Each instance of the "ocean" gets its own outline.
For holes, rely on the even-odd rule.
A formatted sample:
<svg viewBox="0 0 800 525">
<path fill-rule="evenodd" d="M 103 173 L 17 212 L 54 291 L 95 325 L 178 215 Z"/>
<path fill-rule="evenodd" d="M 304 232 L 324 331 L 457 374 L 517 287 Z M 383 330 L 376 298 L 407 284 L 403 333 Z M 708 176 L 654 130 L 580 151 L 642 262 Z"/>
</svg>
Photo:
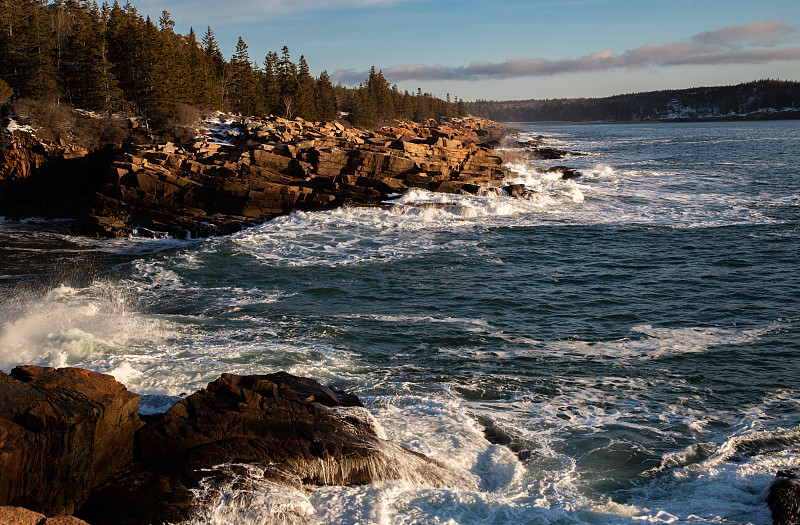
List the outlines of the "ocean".
<svg viewBox="0 0 800 525">
<path fill-rule="evenodd" d="M 777 470 L 800 463 L 800 121 L 753 122 L 521 125 L 522 139 L 544 135 L 551 145 L 586 155 L 512 165 L 518 182 L 534 191 L 526 198 L 436 194 L 415 189 L 383 208 L 350 208 L 289 215 L 232 235 L 206 239 L 89 239 L 70 235 L 68 221 L 0 220 L 0 369 L 7 372 L 17 364 L 82 367 L 111 374 L 142 397 L 142 413 L 156 413 L 226 372 L 253 374 L 286 370 L 358 394 L 390 439 L 477 476 L 480 490 L 436 489 L 397 482 L 354 487 L 318 487 L 305 492 L 278 486 L 263 494 L 233 494 L 206 508 L 197 523 L 494 524 L 772 523 L 763 495 Z M 576 181 L 534 171 L 557 163 L 582 170 Z"/>
</svg>

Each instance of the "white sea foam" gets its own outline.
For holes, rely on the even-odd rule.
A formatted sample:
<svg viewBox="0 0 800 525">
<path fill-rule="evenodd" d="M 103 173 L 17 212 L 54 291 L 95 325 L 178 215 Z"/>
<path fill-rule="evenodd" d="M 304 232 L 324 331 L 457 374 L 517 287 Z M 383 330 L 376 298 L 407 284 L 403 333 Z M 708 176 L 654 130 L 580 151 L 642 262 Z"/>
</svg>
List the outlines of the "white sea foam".
<svg viewBox="0 0 800 525">
<path fill-rule="evenodd" d="M 586 490 L 587 472 L 579 473 L 575 460 L 554 451 L 566 431 L 579 429 L 581 425 L 551 415 L 554 427 L 540 427 L 530 436 L 540 440 L 540 447 L 525 465 L 506 448 L 487 442 L 476 420 L 465 411 L 465 405 L 454 397 L 446 401 L 408 396 L 374 398 L 371 408 L 390 439 L 458 468 L 477 474 L 482 481 L 480 490 L 436 489 L 405 483 L 378 483 L 357 487 L 318 487 L 306 492 L 262 482 L 257 471 L 248 483 L 256 485 L 255 490 L 235 489 L 236 477 L 229 487 L 200 487 L 196 493 L 209 501 L 197 523 L 220 525 L 234 521 L 243 523 L 446 524 L 531 523 L 554 524 L 731 523 L 767 525 L 771 522 L 768 509 L 762 502 L 762 489 L 768 485 L 775 470 L 799 460 L 797 431 L 769 436 L 766 430 L 731 437 L 718 445 L 708 444 L 703 451 L 687 452 L 688 466 L 666 462 L 661 472 L 650 472 L 628 490 L 616 493 L 620 501 Z M 597 389 L 576 398 L 574 390 L 550 401 L 553 406 L 566 402 L 581 407 L 599 403 L 618 406 L 622 397 L 608 398 L 606 392 Z M 620 392 L 639 392 L 644 396 L 660 388 L 656 383 L 626 378 L 608 378 Z M 750 409 L 753 416 L 782 403 L 798 403 L 785 391 Z M 621 423 L 617 414 L 608 414 L 589 424 L 594 430 Z M 788 452 L 784 442 L 778 455 L 762 443 L 776 438 L 790 441 Z M 731 460 L 731 448 L 747 454 L 747 461 Z M 520 415 L 508 420 L 512 426 L 525 427 L 525 417 Z M 508 418 L 510 413 L 488 408 L 486 414 Z M 742 424 L 751 429 L 756 420 L 748 420 Z M 527 414 L 542 414 L 541 405 Z M 654 405 L 645 409 L 656 413 L 660 409 Z M 588 378 L 581 389 L 591 388 Z M 762 446 L 761 453 L 751 446 Z"/>
<path fill-rule="evenodd" d="M 106 355 L 122 350 L 157 343 L 168 335 L 161 321 L 139 315 L 131 305 L 131 299 L 123 287 L 109 282 L 99 281 L 84 289 L 60 285 L 39 297 L 16 297 L 5 303 L 0 332 L 0 368 L 7 369 L 19 363 L 52 366 L 70 366 L 91 361 L 93 356 Z M 117 368 L 121 363 L 112 361 L 107 364 L 112 369 Z"/>
<path fill-rule="evenodd" d="M 653 359 L 692 353 L 701 353 L 722 345 L 736 345 L 749 343 L 766 334 L 780 330 L 784 323 L 777 321 L 770 326 L 757 329 L 748 329 L 709 327 L 655 328 L 650 325 L 638 325 L 631 328 L 632 336 L 616 340 L 591 342 L 581 341 L 562 341 L 549 343 L 546 351 L 577 357 L 586 357 L 603 356 L 607 357 Z"/>
<path fill-rule="evenodd" d="M 209 477 L 202 480 L 197 488 L 193 490 L 196 501 L 200 503 L 199 514 L 184 525 L 227 525 L 231 524 L 254 525 L 298 525 L 318 522 L 312 519 L 315 512 L 307 494 L 294 488 L 277 484 L 264 477 L 264 467 L 247 464 L 226 464 L 216 466 L 213 470 L 228 473 L 228 480 L 220 483 Z"/>
</svg>

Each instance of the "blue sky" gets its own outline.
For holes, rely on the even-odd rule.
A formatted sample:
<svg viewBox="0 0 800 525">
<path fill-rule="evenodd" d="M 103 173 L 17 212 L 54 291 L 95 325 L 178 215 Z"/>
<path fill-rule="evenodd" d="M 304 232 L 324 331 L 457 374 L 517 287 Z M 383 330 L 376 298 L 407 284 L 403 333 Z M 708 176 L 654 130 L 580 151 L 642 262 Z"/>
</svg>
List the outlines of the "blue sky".
<svg viewBox="0 0 800 525">
<path fill-rule="evenodd" d="M 226 57 L 231 57 L 239 35 L 248 43 L 251 59 L 261 64 L 266 52 L 288 46 L 295 62 L 303 54 L 315 76 L 323 69 L 344 85 L 354 85 L 365 78 L 370 65 L 383 70 L 386 77 L 401 89 L 428 91 L 443 97 L 447 93 L 467 100 L 592 97 L 651 90 L 732 84 L 764 78 L 800 80 L 800 5 L 797 0 L 539 0 L 528 1 L 438 0 L 236 0 L 222 3 L 216 0 L 130 0 L 142 13 L 157 20 L 162 10 L 169 10 L 178 31 L 185 34 L 192 25 L 200 38 L 210 24 Z"/>
</svg>

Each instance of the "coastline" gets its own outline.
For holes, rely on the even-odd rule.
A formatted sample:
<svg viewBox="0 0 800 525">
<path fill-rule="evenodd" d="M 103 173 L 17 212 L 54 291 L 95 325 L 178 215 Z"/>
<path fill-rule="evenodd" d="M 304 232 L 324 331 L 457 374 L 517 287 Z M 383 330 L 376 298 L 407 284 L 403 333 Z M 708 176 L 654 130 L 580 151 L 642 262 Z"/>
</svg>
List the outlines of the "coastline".
<svg viewBox="0 0 800 525">
<path fill-rule="evenodd" d="M 593 362 L 596 367 L 608 368 L 609 379 L 614 385 L 617 377 L 616 372 L 623 368 L 628 370 L 629 366 L 632 373 L 634 369 L 655 369 L 661 376 L 664 369 L 671 369 L 666 371 L 667 382 L 674 382 L 678 388 L 690 395 L 694 392 L 701 396 L 695 402 L 702 402 L 702 392 L 719 392 L 719 403 L 725 403 L 725 390 L 718 391 L 718 383 L 715 377 L 709 372 L 712 362 L 729 361 L 728 356 L 739 356 L 746 357 L 756 350 L 750 347 L 755 345 L 736 343 L 736 337 L 746 336 L 753 328 L 758 329 L 769 324 L 769 317 L 760 324 L 753 325 L 752 317 L 743 317 L 731 313 L 731 317 L 703 317 L 702 320 L 697 320 L 697 316 L 691 310 L 687 312 L 680 308 L 680 303 L 676 301 L 673 305 L 677 304 L 679 308 L 669 308 L 673 311 L 682 311 L 681 317 L 678 321 L 668 313 L 663 316 L 645 312 L 639 317 L 621 323 L 623 332 L 617 332 L 610 330 L 595 337 L 577 334 L 578 345 L 570 345 L 579 357 L 574 361 L 576 368 L 580 370 L 581 363 Z M 258 268 L 252 268 L 252 272 L 264 275 L 258 278 L 259 287 L 270 292 L 275 285 L 275 281 L 266 279 L 266 273 L 275 274 L 283 279 L 303 281 L 309 281 L 319 280 L 320 284 L 307 283 L 303 286 L 285 290 L 290 293 L 298 293 L 300 297 L 307 298 L 311 304 L 316 303 L 314 315 L 321 314 L 322 326 L 329 325 L 340 333 L 348 334 L 357 332 L 353 330 L 354 317 L 350 316 L 344 318 L 336 316 L 325 315 L 323 304 L 336 301 L 337 295 L 340 297 L 349 293 L 359 298 L 357 303 L 351 308 L 343 308 L 342 311 L 359 314 L 364 309 L 370 314 L 381 314 L 386 313 L 381 309 L 380 304 L 373 296 L 379 296 L 386 295 L 380 292 L 386 289 L 379 285 L 383 280 L 388 279 L 394 281 L 393 277 L 388 273 L 393 265 L 382 265 L 379 269 L 383 275 L 378 279 L 370 281 L 375 290 L 361 291 L 356 291 L 356 280 L 365 276 L 369 277 L 369 272 L 374 272 L 374 268 L 370 269 L 371 265 L 367 264 L 363 272 L 357 271 L 353 268 L 328 266 L 326 260 L 322 258 L 307 260 L 300 264 L 306 268 L 298 270 L 292 269 L 290 260 L 285 264 L 263 264 L 263 260 L 259 263 L 253 264 L 258 258 L 251 261 L 250 257 L 237 257 L 237 259 L 246 259 L 237 263 L 234 259 L 224 259 L 231 274 L 239 273 L 246 267 L 256 266 Z M 537 228 L 531 228 L 524 232 L 520 232 L 520 236 L 516 237 L 518 244 L 517 250 L 506 250 L 502 256 L 500 251 L 496 252 L 506 264 L 501 268 L 499 262 L 479 266 L 480 270 L 476 269 L 475 273 L 483 275 L 487 286 L 494 280 L 485 276 L 493 276 L 495 271 L 506 271 L 505 275 L 512 276 L 506 269 L 513 260 L 508 258 L 508 254 L 515 253 L 517 257 L 534 261 L 536 267 L 545 269 L 566 265 L 560 275 L 553 276 L 563 281 L 571 276 L 578 277 L 572 282 L 579 281 L 581 276 L 588 277 L 612 273 L 609 269 L 598 271 L 596 264 L 598 260 L 608 260 L 608 258 L 602 258 L 593 257 L 594 252 L 603 250 L 602 246 L 608 242 L 624 244 L 626 239 L 630 240 L 640 238 L 631 230 L 639 230 L 639 227 L 625 228 L 617 232 L 619 236 L 606 236 L 602 234 L 604 230 L 612 231 L 616 228 L 598 228 L 593 226 L 585 227 L 585 222 L 576 217 L 581 213 L 579 207 L 571 206 L 569 214 L 576 226 L 568 229 L 572 232 L 569 236 L 572 240 L 584 238 L 578 236 L 579 230 L 586 230 L 585 241 L 572 246 L 559 243 L 553 237 L 552 233 L 567 233 L 565 232 L 556 232 L 549 228 L 539 228 L 543 230 L 551 230 L 549 234 L 543 231 L 540 235 L 536 235 Z M 723 239 L 714 240 L 719 230 L 712 226 L 705 234 L 699 233 L 706 228 L 699 229 L 692 227 L 686 228 L 680 227 L 673 231 L 669 228 L 661 228 L 657 227 L 645 229 L 652 230 L 647 235 L 656 244 L 666 243 L 672 245 L 669 241 L 673 238 L 683 237 L 687 241 L 674 243 L 678 246 L 689 246 L 693 247 L 687 254 L 687 260 L 693 260 L 699 264 L 700 269 L 703 265 L 703 261 L 708 262 L 720 261 L 722 264 L 712 264 L 715 268 L 714 275 L 721 275 L 722 280 L 727 276 L 735 275 L 742 276 L 737 279 L 746 282 L 751 282 L 745 277 L 748 272 L 741 272 L 726 265 L 722 255 L 718 257 L 712 254 L 721 248 L 719 244 Z M 475 348 L 476 355 L 472 358 L 472 351 L 463 353 L 461 359 L 466 359 L 470 362 L 492 362 L 492 367 L 489 371 L 495 370 L 502 375 L 503 362 L 510 361 L 509 366 L 522 364 L 525 356 L 534 357 L 539 364 L 534 366 L 538 369 L 545 365 L 545 361 L 561 361 L 564 356 L 560 354 L 558 350 L 563 347 L 550 346 L 546 347 L 542 344 L 539 348 L 542 352 L 537 352 L 537 343 L 531 348 L 523 344 L 514 345 L 510 344 L 506 345 L 501 339 L 490 338 L 487 345 L 480 341 L 467 338 L 469 348 Z M 560 398 L 565 402 L 570 399 L 578 399 L 578 401 L 570 401 L 569 410 L 557 414 L 577 418 L 572 425 L 565 424 L 564 429 L 573 428 L 575 424 L 581 424 L 581 407 L 601 409 L 603 404 L 594 404 L 591 399 L 584 400 L 580 396 L 575 398 L 574 394 L 579 393 L 585 388 L 593 389 L 597 382 L 592 375 L 592 380 L 573 389 L 566 385 L 572 384 L 572 380 L 567 375 L 567 380 L 563 388 L 554 381 L 548 381 L 547 377 L 557 377 L 562 378 L 554 368 L 548 369 L 536 385 L 551 390 L 534 390 L 538 395 L 546 397 L 554 396 Z M 414 352 L 414 341 L 418 339 L 422 341 L 437 340 L 439 335 L 422 335 L 429 333 L 421 328 L 427 325 L 429 330 L 435 325 L 440 323 L 425 322 L 424 318 L 420 321 L 420 331 L 408 330 L 400 315 L 414 314 L 414 309 L 409 309 L 407 305 L 403 305 L 403 296 L 396 296 L 397 307 L 386 309 L 393 314 L 397 310 L 398 316 L 390 317 L 388 321 L 381 323 L 379 327 L 372 329 L 378 332 L 392 333 L 394 324 L 401 323 L 402 328 L 397 331 L 409 332 L 398 338 L 404 340 L 397 346 L 401 354 L 409 349 L 413 355 L 406 360 L 409 365 L 423 366 L 420 362 L 423 357 L 420 352 Z M 520 298 L 528 298 L 524 300 L 531 307 L 529 311 L 538 311 L 536 318 L 541 314 L 542 310 L 538 309 L 537 305 L 546 303 L 553 304 L 553 300 L 557 302 L 560 295 L 559 290 L 564 289 L 558 287 L 542 289 L 546 284 L 546 280 L 535 277 L 533 279 L 507 278 L 502 279 L 506 285 L 504 290 L 503 287 L 495 288 L 499 293 L 488 295 L 489 301 L 492 301 L 491 295 L 501 298 L 508 298 L 511 291 L 508 285 L 513 283 L 513 287 L 525 287 L 528 293 L 519 294 Z M 631 340 L 631 346 L 628 350 L 638 353 L 642 359 L 650 359 L 649 353 L 649 339 L 634 332 L 629 334 L 624 333 L 625 325 L 638 324 L 642 322 L 652 324 L 655 328 L 651 330 L 651 335 L 659 339 L 660 343 L 656 342 L 653 350 L 665 348 L 672 348 L 673 343 L 677 345 L 675 351 L 663 350 L 669 352 L 666 359 L 659 359 L 655 356 L 650 360 L 644 361 L 644 366 L 640 366 L 640 361 L 636 359 L 628 359 L 618 354 L 610 353 L 623 350 L 620 346 L 628 346 L 618 339 L 627 335 Z M 402 264 L 403 268 L 399 273 L 403 274 L 403 278 L 397 281 L 404 282 L 416 282 L 415 277 L 425 273 L 435 273 L 437 266 L 433 261 L 440 260 L 457 262 L 456 257 L 439 259 L 430 259 L 430 263 L 426 257 L 422 260 L 423 264 L 419 264 L 421 259 L 415 257 L 407 264 Z M 167 270 L 167 269 L 176 271 L 180 274 L 181 280 L 180 288 L 195 282 L 192 276 L 197 270 L 183 271 L 179 270 L 184 264 L 181 257 L 165 256 L 167 257 L 148 258 L 147 266 L 154 264 Z M 465 317 L 475 317 L 479 319 L 484 315 L 490 316 L 489 309 L 470 315 L 468 311 L 458 308 L 454 308 L 446 300 L 442 301 L 439 297 L 444 297 L 446 291 L 438 286 L 437 300 L 434 304 L 439 305 L 443 304 L 449 306 L 443 310 L 441 315 L 433 315 L 433 321 L 442 321 L 444 316 L 456 316 L 460 318 Z M 658 400 L 664 399 L 657 396 L 658 390 L 652 381 L 657 381 L 652 374 L 646 372 L 640 375 L 636 373 L 637 381 L 643 381 L 648 385 L 647 394 L 638 391 L 634 388 L 630 389 L 634 401 L 632 406 L 626 403 L 623 408 L 641 409 L 644 405 L 636 405 L 637 395 L 647 396 L 654 404 Z M 636 263 L 637 260 L 646 262 L 655 255 L 659 253 L 669 254 L 669 250 L 653 252 L 654 247 L 647 244 L 637 244 L 639 248 L 636 254 L 625 255 L 621 260 L 623 271 L 616 274 L 623 278 L 625 268 L 631 268 L 631 263 Z M 585 309 L 579 304 L 569 304 L 565 309 L 563 303 L 559 311 L 564 312 L 575 310 L 576 315 L 572 319 L 576 322 L 584 322 L 579 319 L 585 317 L 587 312 L 591 315 L 600 318 L 609 313 L 613 314 L 616 308 L 605 308 L 601 305 L 590 310 Z M 562 326 L 560 330 L 552 330 L 557 335 L 545 335 L 541 332 L 546 324 L 554 324 L 541 321 L 533 325 L 534 329 L 530 331 L 531 324 L 526 324 L 524 329 L 506 333 L 510 336 L 516 332 L 521 336 L 524 332 L 541 334 L 540 338 L 546 341 L 556 339 L 559 335 L 575 333 L 571 326 Z M 497 425 L 495 431 L 499 437 L 503 438 L 502 432 L 508 432 L 510 436 L 510 445 L 515 448 L 528 445 L 520 437 L 516 429 L 503 425 L 508 421 L 500 418 L 495 419 L 492 415 L 487 413 L 493 423 Z M 271 309 L 283 311 L 289 313 L 293 324 L 297 324 L 296 319 L 288 310 L 292 309 L 292 303 L 297 303 L 295 299 L 279 300 L 280 306 L 277 308 L 268 304 L 259 305 L 255 308 L 246 306 L 245 313 Z M 692 340 L 701 345 L 696 354 L 689 354 L 685 357 L 680 355 L 680 347 L 688 330 L 689 335 L 695 333 L 697 338 Z M 715 343 L 711 341 L 709 349 L 703 341 L 711 335 L 712 341 L 719 332 L 728 332 L 725 327 L 729 327 L 729 318 L 745 323 L 742 328 L 731 328 L 733 342 L 723 335 L 722 340 Z M 747 432 L 743 437 L 741 427 L 733 430 L 732 437 L 730 432 L 725 432 L 720 444 L 724 448 L 729 445 L 739 451 L 738 443 L 742 437 L 750 438 Z M 461 231 L 459 236 L 467 237 L 470 241 L 475 240 L 481 245 L 488 240 L 489 242 L 496 243 L 499 232 L 490 228 L 484 230 L 480 236 L 467 236 L 465 231 Z M 357 354 L 352 357 L 347 355 L 346 362 L 336 376 L 353 371 L 353 364 L 363 373 Z M 455 265 L 449 264 L 447 272 L 465 279 L 470 272 L 472 265 Z M 350 347 L 351 351 L 363 346 L 370 346 L 360 335 L 357 340 L 349 344 L 340 339 L 337 343 L 335 339 L 330 340 L 334 346 Z M 249 232 L 243 232 L 250 241 L 256 240 L 260 234 L 273 231 L 268 224 Z M 665 482 L 671 472 L 681 472 L 685 470 L 687 474 L 695 467 L 700 468 L 704 466 L 700 457 L 701 464 L 691 465 L 682 470 L 678 467 L 666 469 L 664 477 L 660 475 L 654 476 L 658 478 L 663 477 Z M 327 212 L 319 214 L 297 214 L 299 215 L 320 216 L 324 217 L 333 216 L 335 221 L 341 220 L 349 211 L 345 209 L 334 212 Z M 714 277 L 709 277 L 711 287 L 719 286 L 728 293 L 735 293 L 745 287 L 726 287 L 723 283 L 714 281 Z M 205 254 L 206 248 L 202 250 L 189 250 L 193 257 L 197 256 L 201 258 L 199 264 L 204 265 L 213 260 Z M 646 182 L 629 178 L 624 186 L 618 186 L 621 191 L 629 191 Z M 497 318 L 493 320 L 489 317 L 491 325 L 486 328 L 496 328 L 500 327 L 504 330 L 515 330 L 503 322 L 503 318 Z M 714 443 L 719 436 L 715 433 L 707 433 L 698 428 L 703 443 Z M 747 371 L 743 373 L 732 377 L 728 374 L 738 367 L 734 364 L 737 360 L 733 359 L 730 372 L 720 374 L 735 384 L 742 375 L 749 375 Z M 645 278 L 644 273 L 651 273 L 650 269 L 639 272 L 635 271 L 625 277 L 625 282 L 630 283 L 632 278 L 635 283 L 637 279 Z M 759 485 L 758 493 L 767 483 L 762 471 L 756 479 L 750 479 L 749 486 Z M 508 303 L 500 303 L 504 307 L 496 309 L 507 315 L 509 314 L 520 322 L 524 322 L 521 317 L 515 316 L 513 312 L 526 310 L 508 309 Z M 674 512 L 675 507 L 662 506 L 658 503 L 646 504 L 647 508 L 663 509 L 667 512 L 680 516 L 682 514 Z M 584 184 L 590 184 L 596 187 L 602 182 L 597 179 L 597 173 L 588 173 Z M 547 256 L 549 251 L 562 252 L 565 256 L 560 263 L 553 264 L 552 258 Z M 220 297 L 220 304 L 230 304 L 238 299 L 238 296 L 234 298 L 230 297 L 230 291 L 225 291 Z M 671 288 L 667 286 L 661 286 L 656 282 L 641 290 L 646 293 L 657 292 L 663 288 Z M 166 296 L 174 295 L 176 291 L 183 292 L 171 286 L 153 293 Z M 705 405 L 698 406 L 693 406 L 702 412 L 698 415 L 701 422 L 707 418 L 713 417 L 710 412 L 704 411 Z M 759 396 L 748 397 L 736 397 L 749 404 L 754 403 L 753 408 L 760 406 L 758 401 Z M 126 276 L 125 286 L 142 281 L 142 276 L 136 277 L 137 273 L 134 269 L 133 276 L 133 281 L 127 280 L 131 278 Z M 399 354 L 396 360 L 388 364 L 393 367 L 402 367 L 405 362 Z M 276 248 L 278 244 L 263 246 L 262 251 L 255 253 L 268 254 Z M 273 225 L 275 229 L 289 227 L 292 223 L 280 220 Z M 665 275 L 656 269 L 652 273 L 653 277 L 650 281 L 659 281 Z M 235 347 L 253 346 L 253 340 L 249 338 L 245 344 L 238 338 L 239 343 L 233 343 Z M 467 395 L 472 392 L 470 382 L 457 381 L 453 383 L 465 386 Z M 444 356 L 440 354 L 439 356 L 433 355 L 433 370 L 439 370 L 436 365 L 438 360 L 441 364 Z M 349 389 L 351 385 L 350 381 L 358 381 L 352 378 L 338 383 L 339 387 Z M 451 362 L 454 366 L 453 373 L 457 374 L 460 369 L 457 360 L 449 361 L 445 366 L 449 368 Z M 484 349 L 493 353 L 487 354 L 490 358 L 485 361 L 479 361 L 481 353 Z M 726 461 L 723 465 L 740 461 L 751 461 L 735 455 L 732 460 Z M 357 211 L 373 216 L 371 215 L 382 213 L 381 209 Z M 209 243 L 203 242 L 197 244 L 212 244 L 216 245 L 227 244 L 227 240 L 221 239 Z M 726 237 L 735 237 L 727 234 L 738 230 L 734 227 L 722 230 Z M 614 291 L 606 289 L 602 296 L 602 299 L 611 299 L 613 305 L 613 296 L 609 298 L 608 294 Z M 632 412 L 626 409 L 626 417 L 633 417 L 635 421 L 642 421 Z M 770 339 L 769 335 L 763 337 L 754 335 L 761 343 L 765 343 Z M 322 266 L 323 270 L 327 268 L 336 268 L 332 271 L 316 271 L 312 266 Z M 601 425 L 594 425 L 590 427 L 604 433 L 607 429 Z M 736 419 L 737 410 L 724 409 L 730 414 L 731 419 Z M 395 394 L 389 391 L 380 390 L 375 394 L 391 396 Z M 458 346 L 446 344 L 445 349 L 458 352 Z M 534 417 L 545 419 L 546 414 L 541 414 L 542 410 L 537 409 Z M 623 491 L 613 497 L 615 502 L 629 503 L 629 500 L 617 499 Z M 569 257 L 581 260 L 576 264 L 570 264 L 565 260 Z M 217 287 L 222 281 L 222 276 L 211 277 L 212 282 L 217 282 Z M 341 285 L 336 283 L 337 276 L 344 281 L 353 281 L 349 284 Z M 310 226 L 314 227 L 315 222 L 306 222 L 299 226 L 306 229 Z M 230 370 L 229 366 L 236 366 L 232 360 L 229 365 L 221 366 L 220 370 Z M 302 345 L 308 347 L 303 349 L 303 352 L 314 352 L 314 346 Z M 488 333 L 492 330 L 481 330 L 481 337 L 491 337 Z M 345 229 L 354 229 L 358 228 L 352 223 L 346 223 Z M 288 235 L 277 238 L 279 243 L 281 239 L 291 239 L 291 242 L 297 242 Z M 667 449 L 679 453 L 682 447 L 671 447 Z M 666 263 L 662 265 L 665 271 L 675 263 Z M 781 325 L 778 330 L 792 330 L 789 326 Z M 658 460 L 661 456 L 656 453 L 654 467 L 658 467 Z M 642 482 L 649 486 L 653 478 L 648 478 Z M 698 174 L 709 170 L 704 166 L 698 170 Z M 777 181 L 785 177 L 785 173 L 778 173 Z M 430 315 L 430 312 L 419 311 L 419 316 Z M 751 446 L 757 447 L 756 444 L 748 442 L 747 448 L 748 452 Z M 678 396 L 671 398 L 667 396 L 667 400 L 679 401 Z M 194 391 L 195 387 L 183 389 L 183 391 L 190 392 Z M 747 487 L 748 483 L 736 484 L 737 487 Z M 637 302 L 637 295 L 631 295 L 633 303 Z M 666 297 L 675 296 L 675 292 L 670 291 Z M 411 391 L 427 388 L 420 385 Z M 165 308 L 155 308 L 155 312 L 162 312 Z M 380 405 L 374 408 L 376 413 L 382 409 Z M 716 183 L 717 185 L 724 184 L 724 180 L 720 179 Z M 583 346 L 579 346 L 583 340 L 590 341 Z M 232 334 L 227 333 L 219 335 L 226 338 Z M 748 263 L 745 268 L 753 269 L 752 264 Z M 421 266 L 420 271 L 415 271 L 414 266 Z M 565 406 L 556 401 L 553 406 Z M 534 250 L 529 249 L 537 245 L 541 248 Z M 305 292 L 304 290 L 311 287 L 315 290 Z M 573 296 L 573 301 L 579 301 L 578 296 Z M 199 293 L 205 294 L 210 292 L 206 289 Z M 747 410 L 747 414 L 754 412 L 752 408 Z M 685 367 L 677 361 L 684 362 L 684 358 L 686 363 Z M 604 448 L 598 447 L 597 452 L 602 452 Z M 697 508 L 704 509 L 708 507 L 693 507 L 691 511 Z M 769 233 L 769 228 L 764 228 L 764 233 Z M 767 521 L 760 519 L 756 522 L 762 523 Z M 330 379 L 325 379 L 326 384 L 330 384 Z M 168 283 L 160 281 L 162 287 Z M 561 421 L 552 414 L 556 422 Z M 690 423 L 692 419 L 686 419 L 686 424 Z M 365 309 L 359 303 L 366 303 Z M 653 425 L 654 429 L 664 428 Z M 677 293 L 680 298 L 681 293 L 679 288 Z M 705 378 L 697 374 L 705 373 Z M 508 201 L 508 199 L 502 198 L 497 200 Z M 735 250 L 724 253 L 737 253 Z M 469 281 L 477 284 L 482 281 Z M 623 312 L 628 308 L 622 305 Z M 756 248 L 756 244 L 750 244 L 751 247 Z M 292 253 L 288 253 L 286 257 L 291 257 Z M 667 282 L 671 282 L 667 273 Z M 247 295 L 252 295 L 253 291 L 249 291 Z M 232 354 L 225 357 L 237 357 Z M 185 297 L 182 292 L 178 297 Z M 716 306 L 725 307 L 724 303 Z M 148 315 L 155 313 L 148 310 Z M 617 403 L 612 401 L 612 405 L 617 406 Z M 595 133 L 603 131 L 598 128 Z M 323 242 L 326 247 L 331 244 Z M 252 324 L 248 318 L 247 325 Z M 521 453 L 528 452 L 522 448 Z M 698 275 L 704 274 L 701 269 Z M 607 399 L 601 396 L 600 401 Z M 478 200 L 493 200 L 491 199 L 474 199 Z M 741 330 L 745 330 L 742 334 L 738 334 Z M 683 336 L 675 333 L 678 332 L 683 333 Z M 592 162 L 587 156 L 586 161 Z M 371 323 L 378 324 L 374 319 Z M 442 332 L 445 336 L 449 331 Z M 238 284 L 247 281 L 237 281 Z M 279 285 L 278 290 L 284 290 Z M 541 301 L 538 295 L 541 291 Z M 720 508 L 726 508 L 723 503 Z M 765 506 L 763 512 L 768 512 Z M 748 386 L 743 384 L 742 389 Z M 498 403 L 497 407 L 504 406 Z M 537 460 L 534 456 L 534 465 Z M 225 313 L 223 317 L 231 314 Z M 413 413 L 411 419 L 416 417 Z M 462 250 L 457 250 L 460 255 Z M 524 265 L 519 267 L 524 270 Z M 470 255 L 469 250 L 465 254 Z M 481 261 L 487 257 L 481 257 Z M 657 262 L 654 266 L 660 266 Z M 677 263 L 683 267 L 683 263 Z M 209 310 L 201 310 L 202 313 Z M 537 358 L 540 354 L 543 358 Z M 315 374 L 307 374 L 313 377 Z M 492 374 L 493 378 L 498 374 Z M 723 460 L 728 456 L 722 456 Z M 613 392 L 608 395 L 614 396 Z M 586 190 L 588 196 L 590 191 Z M 253 252 L 247 250 L 248 254 Z M 593 278 L 592 282 L 598 280 Z M 696 129 L 702 126 L 695 126 Z M 562 324 L 557 321 L 555 324 Z M 602 352 L 609 352 L 607 355 Z M 491 400 L 486 402 L 491 404 Z M 602 412 L 597 413 L 602 416 Z M 533 512 L 525 516 L 530 516 Z M 772 319 L 776 318 L 773 314 Z M 531 373 L 536 374 L 535 370 Z M 642 504 L 641 500 L 637 503 Z M 759 233 L 751 231 L 750 233 Z M 491 302 L 487 304 L 496 304 Z M 208 315 L 217 315 L 212 313 Z M 545 409 L 547 405 L 541 408 Z M 450 223 L 450 227 L 454 226 Z"/>
<path fill-rule="evenodd" d="M 0 204 L 0 215 L 19 218 L 24 216 L 65 217 L 75 219 L 75 233 L 107 237 L 130 235 L 192 237 L 225 234 L 298 210 L 329 209 L 347 204 L 375 205 L 394 195 L 417 187 L 445 193 L 481 193 L 492 187 L 501 187 L 508 171 L 491 148 L 512 131 L 507 127 L 484 119 L 468 118 L 422 125 L 400 121 L 373 131 L 346 127 L 339 123 L 312 123 L 297 119 L 237 117 L 219 116 L 202 124 L 199 135 L 192 144 L 177 145 L 170 142 L 130 145 L 110 155 L 107 150 L 97 159 L 95 153 L 65 144 L 51 145 L 38 140 L 28 131 L 14 130 L 12 145 L 0 170 L 0 184 L 4 189 L 4 200 Z M 70 187 L 53 191 L 50 182 L 55 180 Z"/>
</svg>

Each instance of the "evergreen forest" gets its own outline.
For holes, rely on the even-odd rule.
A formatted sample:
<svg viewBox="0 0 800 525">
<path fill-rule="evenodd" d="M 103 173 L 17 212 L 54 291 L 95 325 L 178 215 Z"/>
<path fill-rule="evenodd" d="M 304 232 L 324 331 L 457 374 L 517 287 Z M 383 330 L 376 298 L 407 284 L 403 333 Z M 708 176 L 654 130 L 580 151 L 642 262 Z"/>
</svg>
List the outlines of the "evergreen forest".
<svg viewBox="0 0 800 525">
<path fill-rule="evenodd" d="M 168 12 L 164 10 L 156 23 L 129 4 L 99 4 L 86 0 L 0 0 L 0 101 L 10 98 L 40 101 L 107 113 L 121 112 L 141 116 L 156 124 L 165 122 L 186 106 L 258 116 L 300 117 L 310 121 L 328 121 L 342 111 L 353 124 L 369 127 L 394 119 L 423 120 L 464 114 L 463 101 L 442 100 L 420 90 L 401 92 L 373 67 L 357 89 L 334 85 L 324 69 L 317 77 L 311 76 L 305 56 L 293 61 L 287 47 L 266 53 L 262 61 L 239 37 L 233 56 L 224 58 L 211 26 L 199 37 L 192 28 L 187 35 L 178 34 Z"/>
</svg>

